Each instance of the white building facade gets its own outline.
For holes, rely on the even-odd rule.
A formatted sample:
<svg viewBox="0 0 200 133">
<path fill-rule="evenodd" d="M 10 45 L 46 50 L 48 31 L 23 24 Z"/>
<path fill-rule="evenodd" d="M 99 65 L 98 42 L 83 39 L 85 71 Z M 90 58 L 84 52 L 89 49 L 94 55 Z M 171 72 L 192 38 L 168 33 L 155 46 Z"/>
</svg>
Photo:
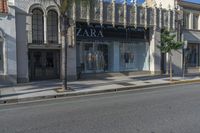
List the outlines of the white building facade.
<svg viewBox="0 0 200 133">
<path fill-rule="evenodd" d="M 17 54 L 16 38 L 16 34 L 15 15 L 15 7 L 13 1 L 7 1 L 3 0 L 5 1 L 0 1 L 1 6 L 0 11 L 0 80 L 6 81 L 14 83 L 18 82 L 17 81 Z"/>
<path fill-rule="evenodd" d="M 188 73 L 199 73 L 200 71 L 200 4 L 182 1 L 182 2 L 178 3 L 181 8 L 183 16 L 182 35 L 182 40 L 187 41 L 187 48 L 184 52 L 187 68 Z"/>
<path fill-rule="evenodd" d="M 80 76 L 81 72 L 81 78 L 84 78 L 88 76 L 92 77 L 99 74 L 110 75 L 113 73 L 128 73 L 132 74 L 140 72 L 145 72 L 153 74 L 159 74 L 166 71 L 165 65 L 167 60 L 166 55 L 163 55 L 157 47 L 160 43 L 161 29 L 166 28 L 176 33 L 177 32 L 176 17 L 177 10 L 178 10 L 174 4 L 176 2 L 172 0 L 167 7 L 162 1 L 148 1 L 142 5 L 137 5 L 136 0 L 131 4 L 127 4 L 126 0 L 122 3 L 118 3 L 114 0 L 107 2 L 100 0 L 92 6 L 85 7 L 83 3 L 73 5 L 70 11 L 70 17 L 73 20 L 68 31 L 68 45 L 67 68 L 68 74 L 67 76 L 69 80 L 77 80 Z M 8 3 L 8 11 L 6 19 L 4 18 L 4 14 L 0 14 L 0 37 L 0 48 L 3 47 L 2 49 L 0 61 L 0 73 L 1 77 L 12 77 L 15 83 L 27 82 L 36 80 L 57 79 L 63 79 L 63 64 L 62 51 L 64 50 L 64 46 L 60 30 L 60 15 L 57 5 L 51 0 L 16 0 Z M 182 61 L 177 64 L 176 58 L 179 60 L 179 55 L 176 55 L 174 59 L 174 70 L 178 73 L 182 72 Z M 12 36 L 12 38 L 6 38 L 6 34 Z M 4 25 L 8 25 L 7 21 L 10 21 L 10 26 L 2 26 Z M 182 59 L 182 52 L 180 53 L 180 59 Z M 12 14 L 11 18 L 7 17 Z"/>
</svg>

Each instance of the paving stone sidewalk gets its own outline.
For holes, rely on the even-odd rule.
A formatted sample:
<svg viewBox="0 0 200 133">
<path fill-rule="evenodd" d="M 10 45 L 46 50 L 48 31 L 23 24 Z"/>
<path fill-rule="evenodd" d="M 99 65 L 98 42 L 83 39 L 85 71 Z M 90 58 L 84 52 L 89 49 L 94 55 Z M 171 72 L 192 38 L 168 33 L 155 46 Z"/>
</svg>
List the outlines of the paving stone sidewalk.
<svg viewBox="0 0 200 133">
<path fill-rule="evenodd" d="M 172 83 L 198 82 L 199 81 L 200 83 L 200 76 L 188 76 L 184 78 L 180 77 L 174 77 L 174 82 L 170 82 L 168 77 L 164 76 L 141 76 L 137 77 L 129 76 L 122 76 L 118 77 L 108 77 L 104 79 L 94 80 L 86 80 L 80 81 L 68 82 L 68 85 L 74 90 L 72 91 L 68 91 L 60 93 L 56 90 L 62 86 L 62 82 L 59 80 L 52 80 L 46 81 L 34 82 L 23 84 L 15 85 L 17 86 L 0 85 L 0 103 L 22 102 L 36 100 L 47 98 L 61 97 L 66 96 L 73 96 L 86 94 L 101 93 L 106 92 L 119 91 L 129 89 L 135 89 L 154 86 L 164 85 L 168 85 Z"/>
</svg>

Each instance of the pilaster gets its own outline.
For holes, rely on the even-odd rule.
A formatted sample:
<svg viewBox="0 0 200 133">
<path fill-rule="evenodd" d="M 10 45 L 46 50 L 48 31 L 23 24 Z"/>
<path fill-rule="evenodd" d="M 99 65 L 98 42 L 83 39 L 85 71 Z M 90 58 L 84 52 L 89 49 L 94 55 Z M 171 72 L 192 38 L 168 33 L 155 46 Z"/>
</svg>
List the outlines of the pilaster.
<svg viewBox="0 0 200 133">
<path fill-rule="evenodd" d="M 112 22 L 113 28 L 115 26 L 115 22 L 116 16 L 115 17 L 116 12 L 115 5 L 116 7 L 115 2 L 117 1 L 113 0 L 112 1 Z"/>
<path fill-rule="evenodd" d="M 200 15 L 199 13 L 198 22 L 198 30 L 200 30 Z"/>
<path fill-rule="evenodd" d="M 44 17 L 44 44 L 47 44 L 47 39 L 48 41 L 47 34 L 47 15 L 44 15 L 43 19 Z"/>
<path fill-rule="evenodd" d="M 127 0 L 124 0 L 124 28 L 128 27 L 127 26 Z"/>
<path fill-rule="evenodd" d="M 104 5 L 103 0 L 100 0 L 100 24 L 103 25 L 103 8 L 104 10 L 103 5 Z"/>
<path fill-rule="evenodd" d="M 161 54 L 160 49 L 156 46 L 162 45 L 160 44 L 160 40 L 161 34 L 160 29 L 156 28 L 151 28 L 150 31 L 150 70 L 152 74 L 160 74 L 161 70 Z"/>
<path fill-rule="evenodd" d="M 190 12 L 189 17 L 189 29 L 193 29 L 193 14 L 194 13 Z"/>
</svg>

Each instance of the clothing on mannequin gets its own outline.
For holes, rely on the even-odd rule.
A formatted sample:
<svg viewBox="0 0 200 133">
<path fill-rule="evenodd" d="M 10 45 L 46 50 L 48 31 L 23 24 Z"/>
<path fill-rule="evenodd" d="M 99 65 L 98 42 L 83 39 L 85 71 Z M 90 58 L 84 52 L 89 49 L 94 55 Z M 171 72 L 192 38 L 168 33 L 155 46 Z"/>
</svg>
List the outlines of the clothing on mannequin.
<svg viewBox="0 0 200 133">
<path fill-rule="evenodd" d="M 124 59 L 125 63 L 129 63 L 129 53 L 124 53 Z"/>
</svg>

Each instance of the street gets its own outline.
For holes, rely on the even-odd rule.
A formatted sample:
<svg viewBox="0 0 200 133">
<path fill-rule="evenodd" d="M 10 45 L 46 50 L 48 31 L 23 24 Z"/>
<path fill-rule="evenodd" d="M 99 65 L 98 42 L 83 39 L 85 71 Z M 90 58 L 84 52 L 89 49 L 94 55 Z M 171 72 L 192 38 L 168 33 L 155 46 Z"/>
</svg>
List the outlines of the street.
<svg viewBox="0 0 200 133">
<path fill-rule="evenodd" d="M 19 105 L 0 105 L 0 133 L 200 133 L 200 84 L 193 84 L 191 85 L 180 85 L 154 88 L 142 90 L 111 93 L 87 96 L 51 100 L 38 102 L 18 104 Z"/>
</svg>

